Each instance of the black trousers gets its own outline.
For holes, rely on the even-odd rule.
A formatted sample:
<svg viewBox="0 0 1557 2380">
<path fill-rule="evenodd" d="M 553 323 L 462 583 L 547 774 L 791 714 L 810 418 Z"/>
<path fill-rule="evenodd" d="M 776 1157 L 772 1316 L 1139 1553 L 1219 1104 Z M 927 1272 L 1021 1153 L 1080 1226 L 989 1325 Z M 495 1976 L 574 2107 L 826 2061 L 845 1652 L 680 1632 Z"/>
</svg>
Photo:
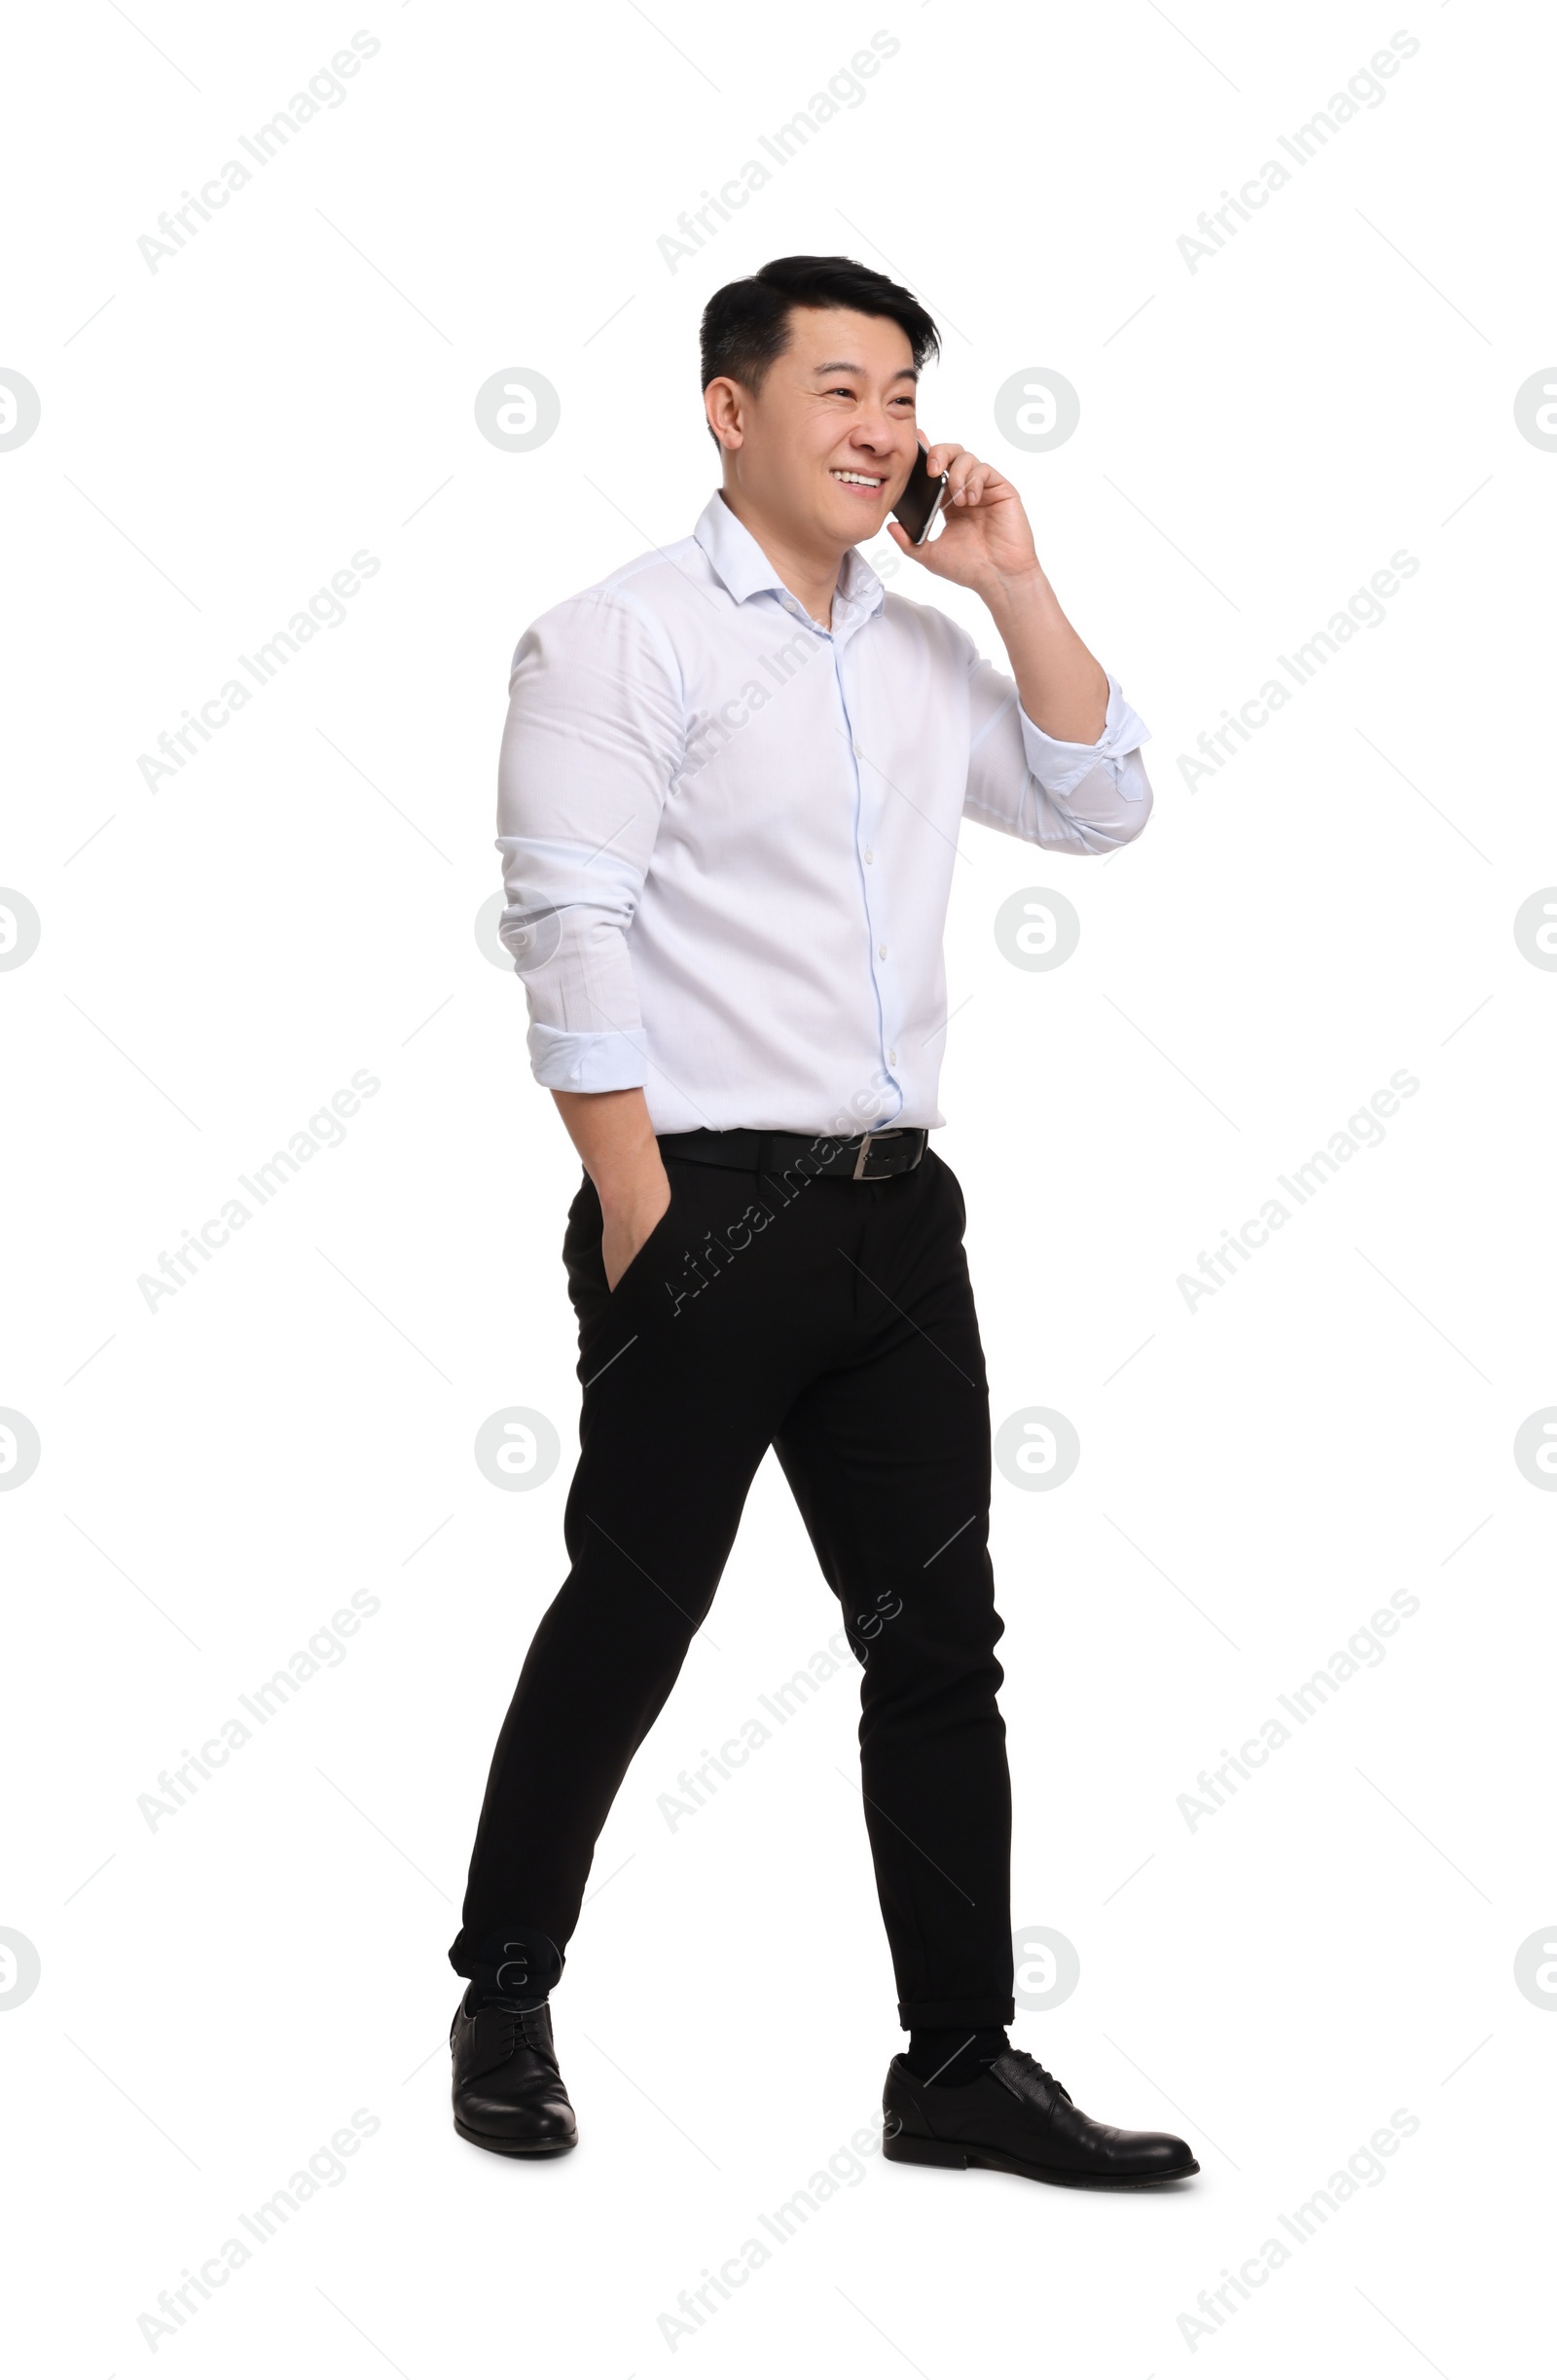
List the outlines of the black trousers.
<svg viewBox="0 0 1557 2380">
<path fill-rule="evenodd" d="M 966 1210 L 953 1171 L 930 1149 L 915 1172 L 872 1183 L 667 1159 L 671 1203 L 612 1291 L 605 1284 L 598 1197 L 586 1175 L 570 1208 L 562 1252 L 580 1331 L 581 1449 L 563 1518 L 570 1572 L 534 1635 L 493 1754 L 452 1965 L 482 1978 L 508 1932 L 566 1945 L 577 1919 L 597 1837 L 630 1762 L 665 1703 L 727 1563 L 750 1482 L 769 1445 L 775 1447 L 861 1667 L 860 1757 L 864 1811 L 904 2026 L 1001 2026 L 1014 2016 L 1009 1892 L 1010 1802 L 988 1526 L 991 1463 L 987 1379 L 962 1241 Z"/>
</svg>

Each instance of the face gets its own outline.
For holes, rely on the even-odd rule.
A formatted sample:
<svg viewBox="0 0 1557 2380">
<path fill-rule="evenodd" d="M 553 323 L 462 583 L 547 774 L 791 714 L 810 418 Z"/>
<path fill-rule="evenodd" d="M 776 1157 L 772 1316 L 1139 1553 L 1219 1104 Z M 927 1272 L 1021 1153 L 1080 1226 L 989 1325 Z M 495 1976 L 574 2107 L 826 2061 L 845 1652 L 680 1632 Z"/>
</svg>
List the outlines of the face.
<svg viewBox="0 0 1557 2380">
<path fill-rule="evenodd" d="M 769 517 L 810 542 L 844 550 L 878 533 L 906 484 L 917 453 L 916 377 L 908 336 L 890 320 L 839 309 L 796 307 L 789 312 L 789 343 L 755 393 L 731 380 L 714 381 L 706 392 L 708 416 L 743 493 Z"/>
</svg>

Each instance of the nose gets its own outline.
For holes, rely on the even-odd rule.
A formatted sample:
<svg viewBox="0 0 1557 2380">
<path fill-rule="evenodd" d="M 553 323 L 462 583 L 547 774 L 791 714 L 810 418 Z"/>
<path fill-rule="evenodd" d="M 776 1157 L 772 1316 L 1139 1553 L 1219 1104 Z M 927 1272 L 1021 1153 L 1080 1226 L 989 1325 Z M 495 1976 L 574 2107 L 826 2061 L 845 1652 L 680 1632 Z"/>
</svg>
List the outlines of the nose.
<svg viewBox="0 0 1557 2380">
<path fill-rule="evenodd" d="M 884 421 L 880 423 L 859 423 L 855 425 L 854 443 L 875 456 L 879 457 L 890 451 L 894 442 L 890 426 Z"/>
<path fill-rule="evenodd" d="M 852 429 L 852 442 L 877 453 L 889 452 L 894 445 L 898 425 L 883 407 L 863 409 Z"/>
</svg>

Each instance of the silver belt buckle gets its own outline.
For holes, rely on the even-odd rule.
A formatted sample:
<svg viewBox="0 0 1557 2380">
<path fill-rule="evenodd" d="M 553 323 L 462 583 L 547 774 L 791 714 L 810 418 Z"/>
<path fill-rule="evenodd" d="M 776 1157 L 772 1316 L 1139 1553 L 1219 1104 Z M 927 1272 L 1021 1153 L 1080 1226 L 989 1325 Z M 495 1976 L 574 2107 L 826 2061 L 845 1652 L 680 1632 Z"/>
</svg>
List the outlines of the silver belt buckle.
<svg viewBox="0 0 1557 2380">
<path fill-rule="evenodd" d="M 887 1177 L 868 1174 L 864 1170 L 873 1141 L 884 1138 L 900 1136 L 900 1127 L 880 1133 L 866 1133 L 862 1137 L 859 1153 L 851 1178 L 855 1182 Z"/>
</svg>

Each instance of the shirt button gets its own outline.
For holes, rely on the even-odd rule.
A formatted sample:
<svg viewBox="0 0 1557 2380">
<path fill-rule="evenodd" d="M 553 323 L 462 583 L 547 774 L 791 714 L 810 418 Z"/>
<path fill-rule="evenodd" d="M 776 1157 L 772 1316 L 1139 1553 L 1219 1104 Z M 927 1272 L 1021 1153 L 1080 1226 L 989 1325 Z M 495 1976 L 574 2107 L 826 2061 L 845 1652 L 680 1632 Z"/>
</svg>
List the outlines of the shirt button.
<svg viewBox="0 0 1557 2380">
<path fill-rule="evenodd" d="M 887 945 L 883 944 L 879 946 L 879 957 L 884 960 L 887 957 Z"/>
<path fill-rule="evenodd" d="M 863 852 L 863 856 L 866 864 L 873 864 L 873 853 L 871 849 L 867 847 Z"/>
<path fill-rule="evenodd" d="M 895 1065 L 896 1062 L 896 1053 L 895 1049 L 889 1049 L 887 1053 L 888 1064 Z"/>
</svg>

